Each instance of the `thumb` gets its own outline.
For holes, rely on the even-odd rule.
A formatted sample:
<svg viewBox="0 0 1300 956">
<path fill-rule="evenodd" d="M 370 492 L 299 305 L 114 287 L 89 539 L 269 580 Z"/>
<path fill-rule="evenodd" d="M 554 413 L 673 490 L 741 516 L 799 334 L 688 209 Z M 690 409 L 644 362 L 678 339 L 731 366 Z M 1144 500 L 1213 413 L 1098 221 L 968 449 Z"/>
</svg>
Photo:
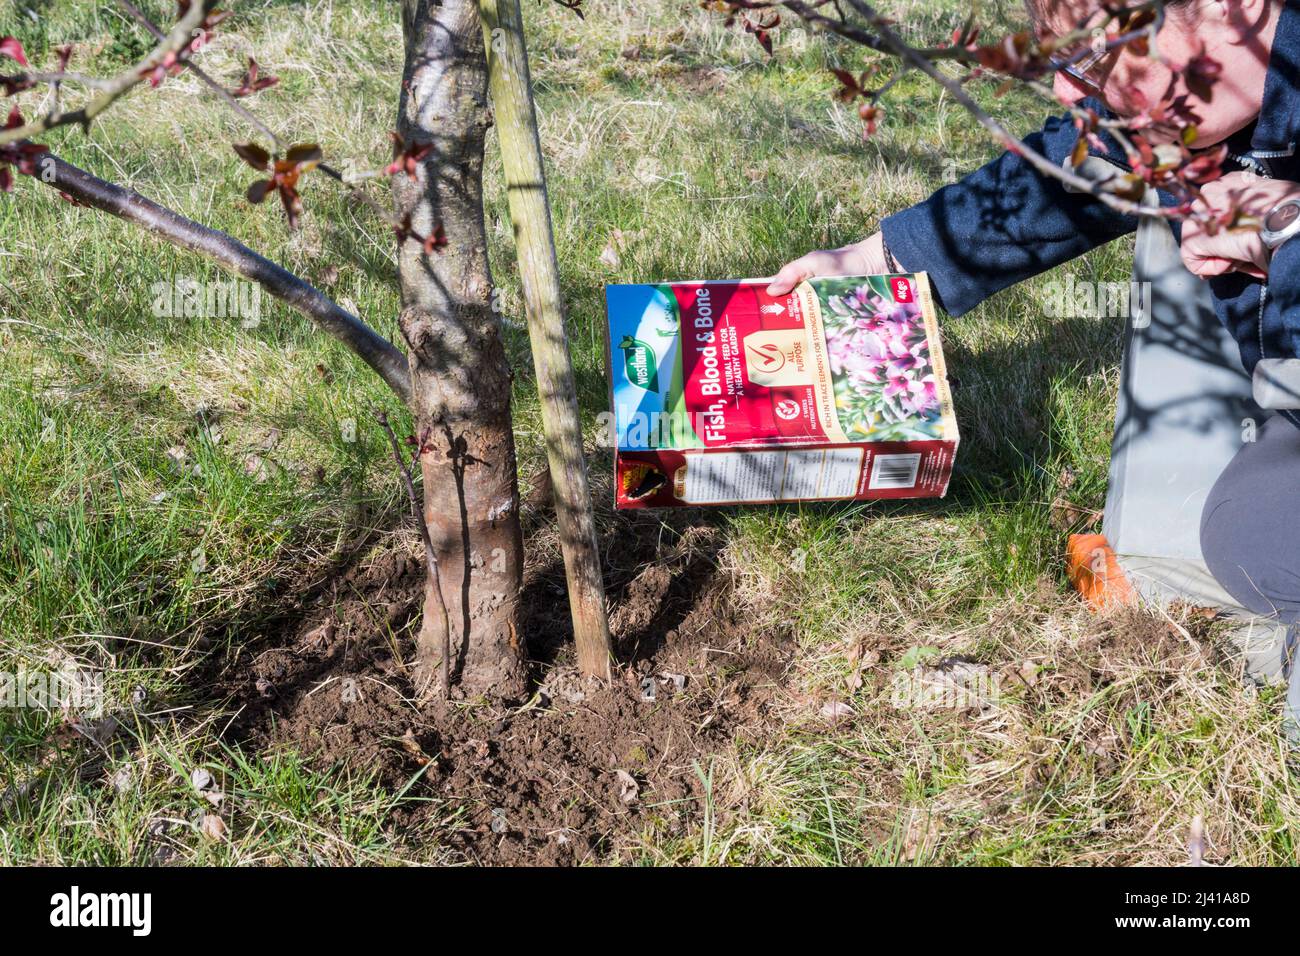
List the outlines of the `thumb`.
<svg viewBox="0 0 1300 956">
<path fill-rule="evenodd" d="M 1201 278 L 1206 278 L 1228 274 L 1234 269 L 1231 261 L 1220 257 L 1205 256 L 1185 262 L 1190 272 Z"/>
<path fill-rule="evenodd" d="M 806 258 L 802 258 L 786 265 L 780 270 L 767 287 L 767 294 L 771 296 L 777 296 L 786 294 L 803 281 L 812 275 L 811 265 L 806 262 Z"/>
</svg>

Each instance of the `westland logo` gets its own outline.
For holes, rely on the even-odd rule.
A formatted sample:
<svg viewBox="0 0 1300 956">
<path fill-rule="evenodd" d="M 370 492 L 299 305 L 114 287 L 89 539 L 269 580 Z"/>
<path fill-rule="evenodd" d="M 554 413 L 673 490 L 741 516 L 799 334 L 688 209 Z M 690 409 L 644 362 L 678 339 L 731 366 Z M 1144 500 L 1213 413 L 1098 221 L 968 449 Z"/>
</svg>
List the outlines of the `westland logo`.
<svg viewBox="0 0 1300 956">
<path fill-rule="evenodd" d="M 50 924 L 54 927 L 70 928 L 83 927 L 130 927 L 135 937 L 148 936 L 151 931 L 151 893 L 81 893 L 78 886 L 73 885 L 69 893 L 56 893 L 51 898 Z"/>
<path fill-rule="evenodd" d="M 746 347 L 749 352 L 751 366 L 763 372 L 772 373 L 780 370 L 786 364 L 786 355 L 776 343 L 768 342 L 756 346 L 746 343 Z"/>
<path fill-rule="evenodd" d="M 633 384 L 648 391 L 657 391 L 657 357 L 653 349 L 646 343 L 629 335 L 624 337 L 618 347 L 623 350 L 626 374 L 629 381 Z"/>
</svg>

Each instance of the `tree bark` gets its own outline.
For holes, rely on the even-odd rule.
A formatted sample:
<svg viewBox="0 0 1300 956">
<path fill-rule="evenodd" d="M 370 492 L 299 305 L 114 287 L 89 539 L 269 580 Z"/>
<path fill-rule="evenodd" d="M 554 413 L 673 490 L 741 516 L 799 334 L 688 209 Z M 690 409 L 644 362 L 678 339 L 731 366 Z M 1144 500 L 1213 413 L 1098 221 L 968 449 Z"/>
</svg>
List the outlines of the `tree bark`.
<svg viewBox="0 0 1300 956">
<path fill-rule="evenodd" d="M 398 321 L 408 344 L 415 418 L 429 449 L 421 458 L 426 519 L 437 556 L 451 625 L 452 679 L 466 694 L 518 698 L 526 689 L 525 645 L 519 618 L 523 557 L 515 451 L 511 418 L 511 374 L 504 351 L 499 319 L 493 308 L 482 200 L 482 166 L 485 135 L 490 122 L 486 93 L 487 75 L 477 10 L 473 0 L 402 0 L 405 59 L 397 129 L 407 144 L 431 144 L 434 148 L 419 165 L 416 181 L 398 173 L 393 185 L 398 217 L 420 236 L 431 236 L 441 224 L 448 242 L 441 251 L 426 252 L 418 238 L 405 238 L 398 257 L 403 308 Z M 418 647 L 418 672 L 425 692 L 436 681 L 443 633 L 436 597 L 428 593 Z"/>
</svg>

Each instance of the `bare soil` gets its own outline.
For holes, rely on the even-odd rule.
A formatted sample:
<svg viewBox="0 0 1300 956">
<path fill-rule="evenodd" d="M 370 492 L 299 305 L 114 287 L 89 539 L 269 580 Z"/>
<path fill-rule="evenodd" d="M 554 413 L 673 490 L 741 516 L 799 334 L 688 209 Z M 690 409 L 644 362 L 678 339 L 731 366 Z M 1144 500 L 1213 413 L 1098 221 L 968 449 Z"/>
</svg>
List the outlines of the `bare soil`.
<svg viewBox="0 0 1300 956">
<path fill-rule="evenodd" d="M 486 864 L 569 864 L 600 861 L 632 849 L 653 829 L 658 839 L 688 835 L 702 818 L 703 778 L 711 759 L 771 722 L 770 707 L 783 682 L 788 657 L 776 637 L 757 633 L 732 601 L 729 580 L 715 565 L 716 532 L 697 515 L 679 512 L 671 517 L 617 516 L 609 532 L 606 562 L 618 661 L 616 680 L 607 687 L 582 679 L 573 666 L 562 566 L 542 564 L 529 568 L 526 586 L 534 691 L 529 700 L 505 703 L 461 700 L 417 706 L 408 670 L 424 580 L 423 564 L 403 553 L 382 553 L 359 560 L 301 599 L 301 610 L 225 661 L 216 682 L 219 693 L 230 697 L 238 714 L 227 730 L 229 740 L 254 749 L 293 748 L 318 766 L 374 771 L 395 794 L 410 786 L 393 824 L 446 841 L 459 859 Z"/>
</svg>

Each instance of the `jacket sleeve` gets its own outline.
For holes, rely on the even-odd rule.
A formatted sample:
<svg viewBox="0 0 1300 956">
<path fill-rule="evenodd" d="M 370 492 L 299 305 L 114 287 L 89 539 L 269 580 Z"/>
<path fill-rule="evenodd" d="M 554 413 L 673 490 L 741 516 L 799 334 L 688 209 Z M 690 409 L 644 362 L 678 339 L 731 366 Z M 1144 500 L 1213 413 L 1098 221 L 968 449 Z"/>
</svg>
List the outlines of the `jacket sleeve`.
<svg viewBox="0 0 1300 956">
<path fill-rule="evenodd" d="M 906 270 L 928 272 L 938 301 L 950 315 L 961 315 L 1002 289 L 1047 270 L 1136 229 L 1137 218 L 1119 214 L 1088 195 L 1068 192 L 1059 181 L 1041 175 L 1021 157 L 1008 152 L 957 182 L 939 190 L 925 201 L 884 219 L 880 225 L 889 249 Z M 1069 115 L 1049 119 L 1042 129 L 1025 138 L 1024 143 L 1058 165 L 1065 163 L 1079 135 Z M 1118 144 L 1106 137 L 1109 153 L 1091 152 L 1127 168 Z M 1096 101 L 1087 100 L 1083 103 L 1105 114 Z"/>
<path fill-rule="evenodd" d="M 1273 347 L 1268 350 L 1270 355 L 1286 358 L 1300 357 L 1300 243 L 1293 239 L 1279 246 L 1273 253 L 1269 266 L 1268 301 L 1261 296 L 1265 313 L 1261 320 L 1260 340 Z"/>
</svg>

